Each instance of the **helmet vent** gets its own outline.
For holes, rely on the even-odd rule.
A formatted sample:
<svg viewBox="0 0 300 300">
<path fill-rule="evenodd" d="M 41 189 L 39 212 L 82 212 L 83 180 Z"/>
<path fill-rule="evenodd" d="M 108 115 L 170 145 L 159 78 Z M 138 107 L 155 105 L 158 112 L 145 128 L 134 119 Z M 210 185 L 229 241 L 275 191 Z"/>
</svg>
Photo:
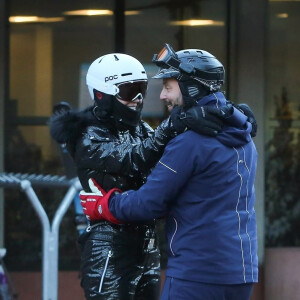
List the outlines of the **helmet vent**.
<svg viewBox="0 0 300 300">
<path fill-rule="evenodd" d="M 147 72 L 143 71 L 140 73 L 144 74 Z"/>
<path fill-rule="evenodd" d="M 116 61 L 119 61 L 119 59 L 115 54 L 114 56 Z"/>
<path fill-rule="evenodd" d="M 199 50 L 196 51 L 196 52 L 201 54 L 202 56 L 203 54 L 203 52 Z"/>
<path fill-rule="evenodd" d="M 123 73 L 125 74 L 121 74 L 121 76 L 128 76 L 133 74 L 131 73 Z"/>
<path fill-rule="evenodd" d="M 191 97 L 192 97 L 196 96 L 199 92 L 198 88 L 194 86 L 189 86 L 188 88 L 188 92 Z"/>
</svg>

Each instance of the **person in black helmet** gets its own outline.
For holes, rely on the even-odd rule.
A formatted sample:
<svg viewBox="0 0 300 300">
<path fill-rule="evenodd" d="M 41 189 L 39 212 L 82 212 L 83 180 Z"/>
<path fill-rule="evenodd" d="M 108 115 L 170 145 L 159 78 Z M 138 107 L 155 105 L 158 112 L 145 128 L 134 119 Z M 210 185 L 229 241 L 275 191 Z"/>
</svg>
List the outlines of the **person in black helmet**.
<svg viewBox="0 0 300 300">
<path fill-rule="evenodd" d="M 205 50 L 195 49 L 187 49 L 175 52 L 169 44 L 166 44 L 159 54 L 155 54 L 153 58 L 153 62 L 160 67 L 159 72 L 152 78 L 165 80 L 170 79 L 175 79 L 181 92 L 183 102 L 180 109 L 177 102 L 173 103 L 167 100 L 162 99 L 167 105 L 169 111 L 173 111 L 172 116 L 173 122 L 180 127 L 185 125 L 188 126 L 195 126 L 194 120 L 189 120 L 190 116 L 194 115 L 199 112 L 198 103 L 203 97 L 219 92 L 224 83 L 225 77 L 225 70 L 223 64 L 214 56 Z M 252 124 L 251 134 L 252 138 L 256 136 L 257 128 L 257 124 L 252 111 L 247 104 L 243 104 L 235 105 L 226 99 L 226 104 L 230 103 L 233 104 L 234 114 L 236 118 L 231 118 L 231 125 L 239 126 L 239 117 L 244 117 L 237 113 L 236 108 L 242 112 L 247 116 L 247 121 Z M 184 117 L 184 113 L 180 115 L 179 111 L 182 112 L 192 107 L 194 108 Z M 215 107 L 219 106 L 217 101 Z M 176 110 L 172 110 L 175 106 Z"/>
<path fill-rule="evenodd" d="M 164 153 L 143 186 L 138 189 L 123 192 L 119 189 L 104 190 L 93 177 L 88 180 L 93 193 L 80 192 L 80 198 L 85 214 L 95 220 L 108 220 L 116 224 L 128 224 L 132 222 L 144 222 L 157 218 L 166 217 L 166 231 L 168 239 L 168 262 L 164 287 L 161 300 L 249 300 L 254 284 L 258 279 L 257 238 L 256 230 L 254 181 L 257 161 L 257 153 L 251 137 L 252 124 L 241 115 L 243 126 L 224 125 L 222 131 L 215 137 L 207 136 L 188 130 L 172 139 L 166 147 Z M 194 124 L 193 117 L 208 107 L 221 108 L 226 106 L 227 102 L 223 94 L 219 91 L 224 81 L 224 67 L 212 54 L 202 50 L 188 49 L 176 52 L 167 44 L 159 55 L 154 56 L 154 62 L 161 68 L 155 78 L 163 78 L 163 86 L 160 97 L 167 105 L 174 121 L 184 128 L 190 127 Z"/>
</svg>

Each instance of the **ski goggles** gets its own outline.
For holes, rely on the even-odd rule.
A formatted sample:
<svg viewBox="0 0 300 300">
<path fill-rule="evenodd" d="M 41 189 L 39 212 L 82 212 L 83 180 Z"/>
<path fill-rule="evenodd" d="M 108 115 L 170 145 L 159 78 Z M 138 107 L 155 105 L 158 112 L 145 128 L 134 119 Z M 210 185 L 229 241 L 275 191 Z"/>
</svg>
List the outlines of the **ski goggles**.
<svg viewBox="0 0 300 300">
<path fill-rule="evenodd" d="M 138 80 L 134 81 L 130 81 L 122 83 L 116 84 L 117 88 L 118 86 L 119 91 L 116 95 L 117 98 L 121 100 L 128 101 L 133 101 L 137 99 L 142 99 L 145 97 L 147 89 L 148 81 L 146 80 Z"/>
<path fill-rule="evenodd" d="M 154 54 L 152 61 L 153 62 L 158 66 L 167 68 L 172 67 L 176 69 L 179 69 L 179 65 L 180 63 L 175 52 L 172 47 L 168 44 L 165 44 L 165 45 L 162 49 L 158 54 Z"/>
<path fill-rule="evenodd" d="M 153 62 L 159 67 L 168 69 L 169 68 L 173 68 L 173 69 L 189 76 L 194 77 L 202 78 L 206 80 L 215 80 L 216 76 L 219 75 L 219 71 L 206 71 L 198 69 L 191 64 L 187 62 L 181 62 L 178 58 L 177 54 L 176 53 L 170 45 L 166 43 L 165 45 L 159 53 L 160 54 L 154 54 L 152 61 Z"/>
<path fill-rule="evenodd" d="M 188 74 L 190 74 L 195 73 L 195 69 L 192 65 L 187 63 L 183 63 L 179 60 L 177 55 L 176 53 L 170 45 L 166 43 L 165 45 L 159 53 L 160 54 L 154 54 L 152 61 L 153 62 L 158 66 L 162 68 L 170 68 L 170 67 L 180 72 L 182 71 Z"/>
</svg>

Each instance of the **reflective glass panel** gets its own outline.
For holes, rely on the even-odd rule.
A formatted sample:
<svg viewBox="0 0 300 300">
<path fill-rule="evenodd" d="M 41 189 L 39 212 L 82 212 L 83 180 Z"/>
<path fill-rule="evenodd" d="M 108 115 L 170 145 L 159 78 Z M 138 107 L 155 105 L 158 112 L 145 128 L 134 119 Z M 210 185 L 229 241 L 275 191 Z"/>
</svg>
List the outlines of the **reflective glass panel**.
<svg viewBox="0 0 300 300">
<path fill-rule="evenodd" d="M 299 59 L 300 43 L 298 28 L 300 17 L 300 1 L 269 1 L 269 24 L 267 62 L 267 90 L 265 127 L 266 131 L 266 151 L 265 159 L 266 189 L 265 193 L 266 215 L 266 246 L 300 246 L 299 230 L 300 222 L 300 204 L 299 200 L 300 188 L 299 184 L 300 166 L 300 67 Z"/>
</svg>

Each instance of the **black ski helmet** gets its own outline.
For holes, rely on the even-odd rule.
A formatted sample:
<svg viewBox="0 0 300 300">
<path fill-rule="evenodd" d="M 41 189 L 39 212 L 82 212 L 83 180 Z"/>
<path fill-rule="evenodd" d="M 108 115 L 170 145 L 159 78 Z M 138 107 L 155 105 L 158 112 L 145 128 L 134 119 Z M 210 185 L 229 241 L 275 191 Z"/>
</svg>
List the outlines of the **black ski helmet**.
<svg viewBox="0 0 300 300">
<path fill-rule="evenodd" d="M 225 70 L 221 62 L 217 58 L 207 51 L 198 49 L 187 49 L 175 52 L 169 44 L 165 44 L 165 47 L 161 50 L 159 54 L 155 54 L 152 60 L 156 65 L 160 67 L 157 74 L 151 78 L 174 78 L 178 80 L 180 85 L 185 85 L 190 97 L 200 98 L 206 94 L 219 91 L 224 82 L 225 76 Z"/>
</svg>

